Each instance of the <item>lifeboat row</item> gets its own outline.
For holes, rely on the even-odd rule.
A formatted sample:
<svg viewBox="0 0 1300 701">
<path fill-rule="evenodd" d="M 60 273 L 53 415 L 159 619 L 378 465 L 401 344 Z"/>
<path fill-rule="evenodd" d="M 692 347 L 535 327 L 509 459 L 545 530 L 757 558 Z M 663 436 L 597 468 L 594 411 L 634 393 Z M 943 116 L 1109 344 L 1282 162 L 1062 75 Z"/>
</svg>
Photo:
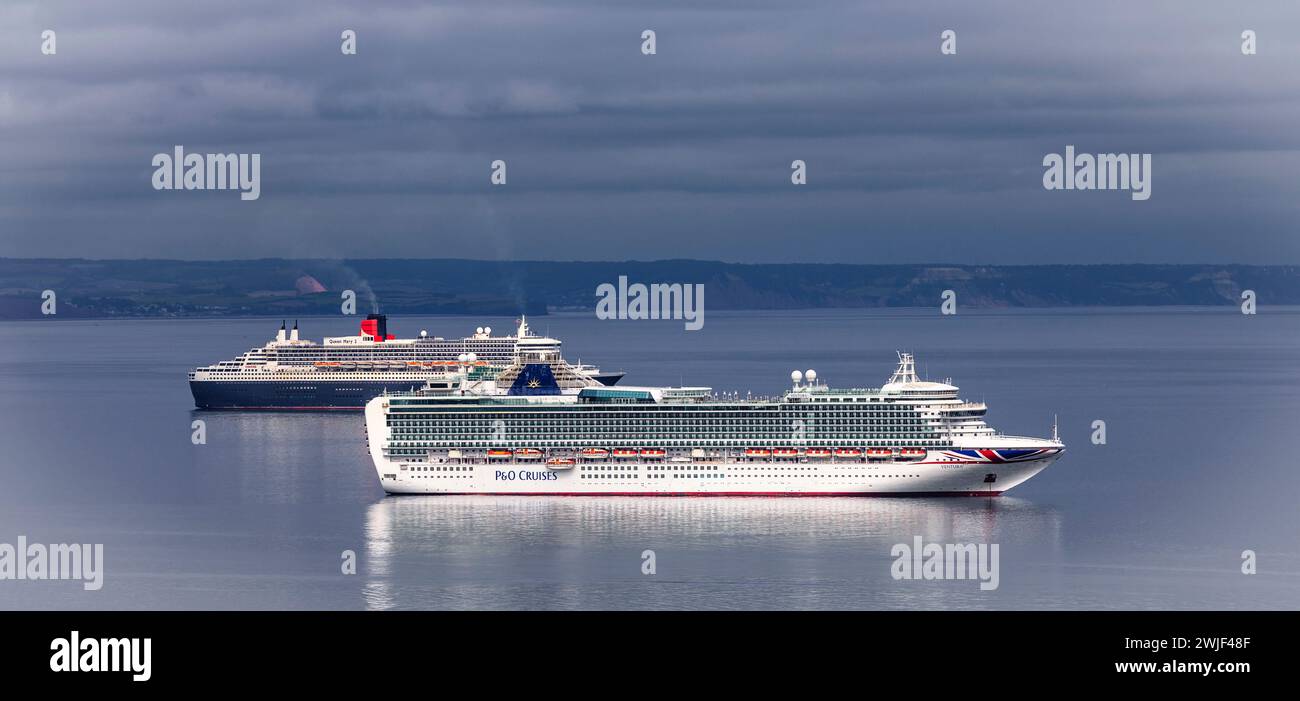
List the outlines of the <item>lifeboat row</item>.
<svg viewBox="0 0 1300 701">
<path fill-rule="evenodd" d="M 490 449 L 486 452 L 489 458 L 508 458 L 512 457 L 533 459 L 542 458 L 542 450 L 530 448 L 512 449 Z M 624 459 L 640 457 L 663 458 L 667 452 L 663 449 L 616 449 L 612 451 L 612 456 L 617 459 Z M 611 451 L 598 448 L 588 448 L 580 451 L 580 455 L 584 458 L 593 459 L 602 459 L 611 455 Z"/>
<path fill-rule="evenodd" d="M 895 450 L 887 448 L 869 448 L 864 451 L 856 448 L 838 448 L 833 450 L 825 448 L 809 448 L 801 450 L 792 448 L 749 448 L 745 450 L 746 457 L 796 457 L 800 455 L 811 458 L 825 458 L 833 456 L 843 458 L 857 458 L 865 455 L 871 458 L 891 457 Z M 924 448 L 903 448 L 898 451 L 899 455 L 906 457 L 926 456 L 927 452 Z"/>
<path fill-rule="evenodd" d="M 415 366 L 424 367 L 449 367 L 472 366 L 485 366 L 490 363 L 483 361 L 464 362 L 456 361 L 407 361 L 405 365 L 415 367 Z"/>
<path fill-rule="evenodd" d="M 358 361 L 318 361 L 313 363 L 314 367 L 325 368 L 365 368 L 438 367 L 486 366 L 490 364 L 485 361 L 464 362 L 454 361 L 387 361 L 383 360 L 373 361 L 360 360 Z"/>
<path fill-rule="evenodd" d="M 826 448 L 809 448 L 801 450 L 792 448 L 749 448 L 744 451 L 746 457 L 797 457 L 801 454 L 809 458 L 827 458 L 833 456 L 843 458 L 858 458 L 864 454 L 869 458 L 881 458 L 893 456 L 894 450 L 886 448 L 869 448 L 864 451 L 856 448 L 838 448 L 833 450 Z M 618 448 L 611 450 L 600 448 L 587 448 L 580 451 L 580 457 L 587 459 L 604 459 L 611 456 L 615 459 L 650 458 L 663 458 L 666 454 L 665 449 L 653 448 L 638 449 L 632 448 Z M 523 459 L 540 459 L 543 455 L 542 450 L 531 448 L 513 449 L 489 449 L 487 453 L 488 457 L 494 459 L 518 458 Z M 924 457 L 928 452 L 922 448 L 902 448 L 897 453 L 903 457 Z M 692 451 L 693 455 L 702 451 Z"/>
</svg>

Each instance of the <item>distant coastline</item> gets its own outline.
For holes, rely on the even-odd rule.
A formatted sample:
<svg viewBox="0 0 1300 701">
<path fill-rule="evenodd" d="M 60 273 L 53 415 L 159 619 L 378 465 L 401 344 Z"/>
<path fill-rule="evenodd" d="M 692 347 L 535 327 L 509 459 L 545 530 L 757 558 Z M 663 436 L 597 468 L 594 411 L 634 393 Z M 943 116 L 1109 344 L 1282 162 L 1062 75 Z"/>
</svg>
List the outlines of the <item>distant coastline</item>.
<svg viewBox="0 0 1300 701">
<path fill-rule="evenodd" d="M 395 315 L 430 314 L 497 316 L 594 309 L 597 286 L 627 276 L 629 282 L 703 284 L 707 309 L 730 310 L 937 307 L 945 290 L 953 290 L 962 308 L 1177 306 L 1239 306 L 1243 290 L 1253 290 L 1260 305 L 1300 305 L 1300 266 L 1266 266 L 1191 264 L 1071 265 L 966 265 L 742 264 L 692 260 L 604 262 L 492 261 L 453 259 L 378 259 L 356 260 L 269 259 L 222 261 L 44 259 L 0 258 L 0 320 L 47 318 L 41 314 L 41 294 L 48 289 L 57 293 L 58 319 L 337 315 L 344 290 L 354 290 L 358 314 L 377 308 Z"/>
</svg>

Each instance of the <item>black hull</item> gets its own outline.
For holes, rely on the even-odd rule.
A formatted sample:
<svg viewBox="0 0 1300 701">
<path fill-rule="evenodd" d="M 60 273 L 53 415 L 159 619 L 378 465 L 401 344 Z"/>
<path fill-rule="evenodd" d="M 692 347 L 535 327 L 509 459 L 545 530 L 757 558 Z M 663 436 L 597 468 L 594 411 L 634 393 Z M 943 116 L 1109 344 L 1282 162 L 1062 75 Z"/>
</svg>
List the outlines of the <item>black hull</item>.
<svg viewBox="0 0 1300 701">
<path fill-rule="evenodd" d="M 368 400 L 385 392 L 407 392 L 423 387 L 424 382 L 411 380 L 395 381 L 311 381 L 262 382 L 214 381 L 189 381 L 196 408 L 206 410 L 362 410 Z"/>
<path fill-rule="evenodd" d="M 619 382 L 627 373 L 620 371 L 618 372 L 599 373 L 591 377 L 606 386 L 613 386 Z"/>
</svg>

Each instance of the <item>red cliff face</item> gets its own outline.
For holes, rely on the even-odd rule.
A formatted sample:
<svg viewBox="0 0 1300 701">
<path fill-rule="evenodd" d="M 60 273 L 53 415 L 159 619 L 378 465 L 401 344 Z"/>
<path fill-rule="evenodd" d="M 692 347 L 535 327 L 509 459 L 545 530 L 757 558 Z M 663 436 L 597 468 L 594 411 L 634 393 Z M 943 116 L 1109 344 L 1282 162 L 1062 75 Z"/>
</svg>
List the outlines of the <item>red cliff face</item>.
<svg viewBox="0 0 1300 701">
<path fill-rule="evenodd" d="M 313 277 L 309 275 L 305 275 L 295 280 L 295 289 L 300 294 L 313 294 L 327 291 L 323 285 Z"/>
</svg>

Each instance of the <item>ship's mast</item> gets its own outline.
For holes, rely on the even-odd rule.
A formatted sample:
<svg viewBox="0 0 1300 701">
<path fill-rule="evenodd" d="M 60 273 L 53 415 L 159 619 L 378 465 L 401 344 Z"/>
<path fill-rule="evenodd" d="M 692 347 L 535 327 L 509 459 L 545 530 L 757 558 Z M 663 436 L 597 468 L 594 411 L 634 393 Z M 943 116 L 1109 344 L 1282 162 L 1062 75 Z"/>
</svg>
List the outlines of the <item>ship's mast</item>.
<svg viewBox="0 0 1300 701">
<path fill-rule="evenodd" d="M 918 381 L 917 375 L 915 371 L 914 359 L 912 353 L 898 352 L 899 364 L 897 368 L 888 381 L 889 384 L 900 383 L 913 383 Z"/>
</svg>

